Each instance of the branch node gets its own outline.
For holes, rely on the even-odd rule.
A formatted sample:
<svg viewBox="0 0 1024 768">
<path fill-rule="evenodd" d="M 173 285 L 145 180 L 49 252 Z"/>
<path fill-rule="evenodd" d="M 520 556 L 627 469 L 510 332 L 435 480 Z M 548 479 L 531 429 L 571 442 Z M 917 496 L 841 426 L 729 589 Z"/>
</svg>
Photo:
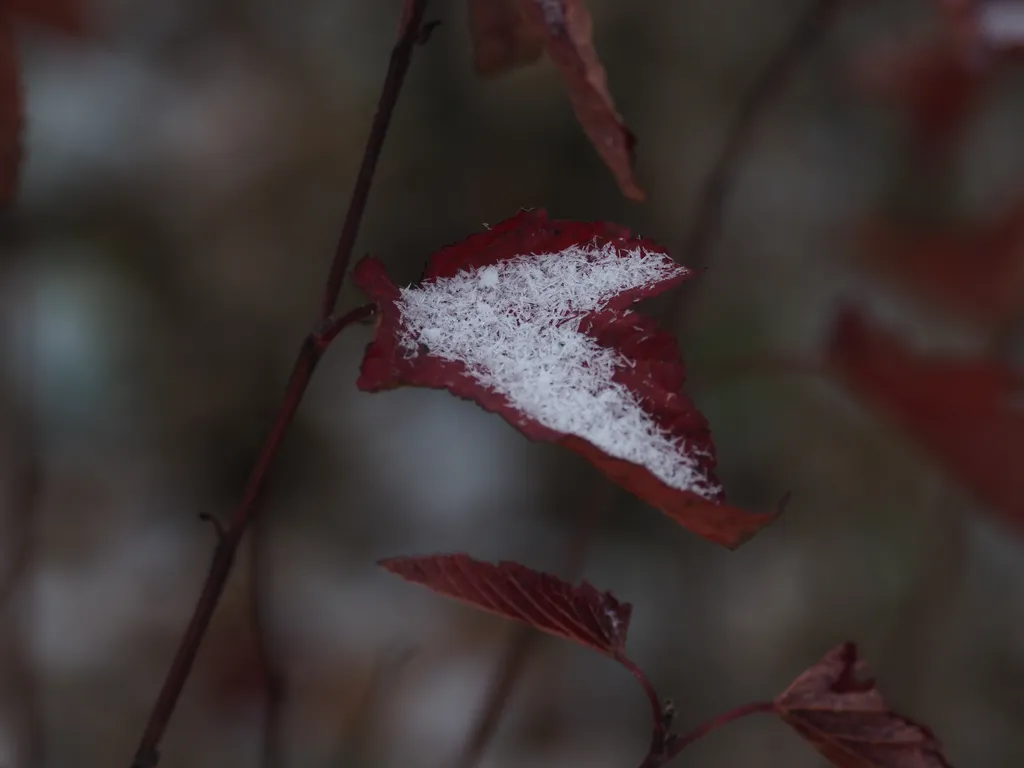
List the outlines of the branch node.
<svg viewBox="0 0 1024 768">
<path fill-rule="evenodd" d="M 441 20 L 431 20 L 431 21 L 424 23 L 417 38 L 417 44 L 422 45 L 420 46 L 427 44 L 435 29 L 441 25 Z"/>
<path fill-rule="evenodd" d="M 214 528 L 218 540 L 218 544 L 223 544 L 226 538 L 226 530 L 223 523 L 215 516 L 209 513 L 200 513 L 198 517 L 202 521 L 210 523 Z"/>
<path fill-rule="evenodd" d="M 133 761 L 132 768 L 156 768 L 159 761 L 159 751 L 155 746 L 147 749 L 137 752 Z"/>
</svg>

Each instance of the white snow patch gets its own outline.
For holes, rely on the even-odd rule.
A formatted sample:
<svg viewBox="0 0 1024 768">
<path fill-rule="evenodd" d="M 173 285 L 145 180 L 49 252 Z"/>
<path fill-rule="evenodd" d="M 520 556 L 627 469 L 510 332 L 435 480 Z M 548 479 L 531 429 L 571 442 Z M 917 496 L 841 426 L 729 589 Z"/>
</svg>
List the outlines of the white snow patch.
<svg viewBox="0 0 1024 768">
<path fill-rule="evenodd" d="M 1003 48 L 1024 44 L 1024 4 L 1018 0 L 1011 0 L 1002 2 L 990 2 L 983 4 L 980 13 L 979 24 L 983 37 L 996 48 Z"/>
<path fill-rule="evenodd" d="M 399 341 L 409 357 L 418 355 L 422 343 L 433 357 L 464 363 L 469 375 L 481 385 L 505 396 L 512 406 L 551 430 L 581 437 L 609 455 L 644 467 L 669 486 L 711 499 L 721 492 L 698 467 L 697 460 L 704 452 L 667 433 L 644 411 L 637 395 L 611 378 L 617 369 L 633 363 L 616 350 L 603 347 L 579 330 L 580 321 L 624 291 L 646 287 L 688 271 L 663 254 L 640 248 L 622 251 L 610 245 L 572 246 L 558 253 L 521 255 L 489 267 L 461 271 L 454 276 L 402 289 L 398 305 L 403 321 L 403 334 Z"/>
</svg>

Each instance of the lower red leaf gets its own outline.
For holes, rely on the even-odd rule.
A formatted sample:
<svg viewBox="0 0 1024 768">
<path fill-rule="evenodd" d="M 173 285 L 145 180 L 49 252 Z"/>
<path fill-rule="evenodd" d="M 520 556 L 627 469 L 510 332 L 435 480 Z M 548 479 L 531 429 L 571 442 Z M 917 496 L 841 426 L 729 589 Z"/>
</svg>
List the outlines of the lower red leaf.
<svg viewBox="0 0 1024 768">
<path fill-rule="evenodd" d="M 866 669 L 853 643 L 845 643 L 830 651 L 826 656 L 799 676 L 775 701 L 776 713 L 837 768 L 950 768 L 935 737 L 926 727 L 892 711 L 871 680 L 860 678 Z"/>
</svg>

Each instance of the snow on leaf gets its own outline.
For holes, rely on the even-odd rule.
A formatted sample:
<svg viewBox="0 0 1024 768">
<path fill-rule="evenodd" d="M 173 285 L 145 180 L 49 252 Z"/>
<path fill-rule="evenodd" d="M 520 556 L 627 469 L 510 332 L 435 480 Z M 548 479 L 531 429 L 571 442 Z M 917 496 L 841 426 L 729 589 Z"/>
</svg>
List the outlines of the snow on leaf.
<svg viewBox="0 0 1024 768">
<path fill-rule="evenodd" d="M 901 231 L 891 226 L 877 225 L 869 228 L 859 237 L 858 260 L 860 264 L 882 275 L 911 295 L 989 331 L 1000 331 L 1015 321 L 1024 305 L 1024 199 L 1016 202 L 997 218 L 967 226 L 959 224 L 948 231 Z"/>
<path fill-rule="evenodd" d="M 475 71 L 484 76 L 494 75 L 536 61 L 544 49 L 545 36 L 544 29 L 531 21 L 525 14 L 521 0 L 468 0 L 470 29 L 474 50 Z"/>
<path fill-rule="evenodd" d="M 682 392 L 684 369 L 675 340 L 648 318 L 629 309 L 636 301 L 662 292 L 692 275 L 662 248 L 613 225 L 548 220 L 543 211 L 524 211 L 515 217 L 432 256 L 420 284 L 398 289 L 376 259 L 364 259 L 355 269 L 354 280 L 380 307 L 377 333 L 364 358 L 357 386 L 370 392 L 406 385 L 443 388 L 500 415 L 531 439 L 558 443 L 584 456 L 610 478 L 702 537 L 734 548 L 773 519 L 773 515 L 753 514 L 728 506 L 714 474 L 715 454 L 707 422 Z"/>
<path fill-rule="evenodd" d="M 612 657 L 623 655 L 632 607 L 627 603 L 621 603 L 608 592 L 602 593 L 585 581 L 577 587 L 550 575 L 539 572 L 514 562 L 489 563 L 476 560 L 463 554 L 383 559 L 380 565 L 406 580 L 426 586 L 438 593 L 510 619 L 523 622 L 542 631 L 576 642 Z"/>
<path fill-rule="evenodd" d="M 1007 523 L 1024 533 L 1024 474 L 1020 470 L 1019 456 L 1024 455 L 1024 412 L 1014 400 L 1022 388 L 1021 375 L 1000 362 L 989 359 L 948 359 L 918 354 L 886 331 L 869 325 L 857 312 L 848 309 L 840 316 L 828 350 L 829 367 L 855 392 L 906 432 L 950 474 Z"/>
<path fill-rule="evenodd" d="M 775 701 L 776 713 L 837 768 L 949 768 L 937 740 L 926 727 L 892 712 L 872 681 L 862 678 L 866 665 L 859 659 L 855 644 L 845 643 L 835 648 L 797 678 Z"/>
</svg>

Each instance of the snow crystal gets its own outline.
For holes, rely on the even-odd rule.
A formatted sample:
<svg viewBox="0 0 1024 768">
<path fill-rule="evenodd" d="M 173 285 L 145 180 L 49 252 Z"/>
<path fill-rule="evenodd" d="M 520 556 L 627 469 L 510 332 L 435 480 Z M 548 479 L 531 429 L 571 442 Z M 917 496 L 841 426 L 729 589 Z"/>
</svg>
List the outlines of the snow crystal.
<svg viewBox="0 0 1024 768">
<path fill-rule="evenodd" d="M 612 378 L 616 370 L 633 362 L 614 349 L 606 348 L 579 331 L 580 320 L 626 290 L 648 287 L 686 271 L 665 255 L 638 248 L 622 252 L 612 245 L 572 246 L 558 253 L 521 255 L 489 267 L 461 271 L 454 276 L 403 289 L 397 305 L 404 319 L 400 343 L 409 357 L 417 356 L 424 344 L 432 357 L 463 363 L 469 376 L 482 386 L 502 394 L 512 406 L 551 430 L 583 438 L 606 454 L 642 466 L 671 487 L 711 499 L 721 491 L 697 466 L 701 451 L 664 431 L 643 409 L 638 396 Z"/>
</svg>

